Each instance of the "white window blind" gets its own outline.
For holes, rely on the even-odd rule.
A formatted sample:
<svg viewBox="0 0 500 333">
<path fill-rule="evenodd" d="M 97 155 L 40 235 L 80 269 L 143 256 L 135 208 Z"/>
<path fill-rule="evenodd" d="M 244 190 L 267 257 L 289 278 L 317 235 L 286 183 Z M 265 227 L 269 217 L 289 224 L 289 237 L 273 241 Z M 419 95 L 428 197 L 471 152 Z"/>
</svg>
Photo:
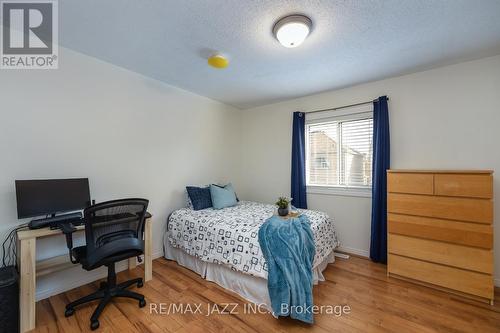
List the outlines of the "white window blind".
<svg viewBox="0 0 500 333">
<path fill-rule="evenodd" d="M 312 186 L 338 187 L 347 188 L 371 188 L 372 182 L 372 165 L 373 145 L 372 141 L 373 133 L 373 112 L 362 112 L 361 113 L 345 114 L 341 116 L 316 119 L 306 125 L 306 171 L 307 185 Z"/>
</svg>

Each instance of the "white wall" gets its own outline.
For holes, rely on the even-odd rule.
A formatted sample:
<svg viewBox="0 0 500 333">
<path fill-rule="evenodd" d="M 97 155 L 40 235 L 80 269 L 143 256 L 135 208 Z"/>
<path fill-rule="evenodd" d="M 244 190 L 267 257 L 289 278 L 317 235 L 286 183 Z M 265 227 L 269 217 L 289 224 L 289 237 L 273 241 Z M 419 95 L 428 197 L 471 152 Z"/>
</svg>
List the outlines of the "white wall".
<svg viewBox="0 0 500 333">
<path fill-rule="evenodd" d="M 390 98 L 389 104 L 391 137 L 391 164 L 393 168 L 450 169 L 492 169 L 500 173 L 500 56 L 483 59 L 390 79 L 383 80 L 340 90 L 323 93 L 247 110 L 242 115 L 241 182 L 242 198 L 271 202 L 282 194 L 290 194 L 291 129 L 292 112 L 329 108 L 370 100 L 386 93 Z M 356 253 L 368 254 L 369 246 L 371 203 L 369 198 L 333 196 L 308 194 L 309 208 L 325 211 L 334 217 L 343 247 Z M 500 214 L 495 219 L 495 272 L 498 284 L 500 277 Z M 500 174 L 495 177 L 495 210 L 500 212 Z"/>
<path fill-rule="evenodd" d="M 92 197 L 98 201 L 126 197 L 144 197 L 150 200 L 149 210 L 154 215 L 153 240 L 155 255 L 161 254 L 163 231 L 168 213 L 184 205 L 184 186 L 188 184 L 201 184 L 235 179 L 237 170 L 236 153 L 239 146 L 239 111 L 226 105 L 161 83 L 101 61 L 61 48 L 60 53 L 60 66 L 59 70 L 1 71 L 0 76 L 0 171 L 0 240 L 4 238 L 8 229 L 22 222 L 17 220 L 14 179 L 89 177 Z M 76 268 L 39 280 L 38 296 L 43 297 L 93 279 L 97 275 Z M 40 259 L 66 253 L 65 240 L 60 237 L 41 240 L 38 245 Z"/>
</svg>

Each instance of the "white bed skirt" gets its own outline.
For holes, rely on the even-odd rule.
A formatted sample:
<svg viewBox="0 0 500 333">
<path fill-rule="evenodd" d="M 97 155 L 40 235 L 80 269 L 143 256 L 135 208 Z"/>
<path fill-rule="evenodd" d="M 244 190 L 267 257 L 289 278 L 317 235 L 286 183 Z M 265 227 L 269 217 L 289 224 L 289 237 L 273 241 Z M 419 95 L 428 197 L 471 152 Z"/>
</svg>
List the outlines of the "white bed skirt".
<svg viewBox="0 0 500 333">
<path fill-rule="evenodd" d="M 266 279 L 253 276 L 232 270 L 224 265 L 205 262 L 190 255 L 180 249 L 172 247 L 168 239 L 165 239 L 164 246 L 164 255 L 166 259 L 173 260 L 179 264 L 195 272 L 207 280 L 216 283 L 222 287 L 237 294 L 246 300 L 264 307 L 268 310 L 271 310 L 271 303 L 268 292 Z M 334 250 L 322 262 L 313 269 L 313 284 L 317 284 L 321 281 L 325 281 L 322 272 L 326 269 L 327 265 L 335 261 Z"/>
</svg>

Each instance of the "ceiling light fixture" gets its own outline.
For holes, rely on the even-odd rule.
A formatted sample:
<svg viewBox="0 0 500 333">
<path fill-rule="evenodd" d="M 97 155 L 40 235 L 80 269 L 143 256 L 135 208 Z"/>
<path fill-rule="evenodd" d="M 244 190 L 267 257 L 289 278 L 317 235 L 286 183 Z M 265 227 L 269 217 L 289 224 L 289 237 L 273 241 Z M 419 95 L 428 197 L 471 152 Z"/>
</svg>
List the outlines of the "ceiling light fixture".
<svg viewBox="0 0 500 333">
<path fill-rule="evenodd" d="M 226 68 L 229 64 L 229 60 L 227 58 L 220 54 L 215 54 L 211 56 L 210 56 L 207 61 L 209 65 L 215 68 L 220 69 Z"/>
<path fill-rule="evenodd" d="M 273 33 L 277 40 L 284 46 L 288 48 L 293 48 L 299 46 L 306 38 L 309 34 L 312 27 L 312 23 L 311 19 L 306 16 L 302 15 L 292 15 L 279 19 L 275 24 L 273 28 Z"/>
</svg>

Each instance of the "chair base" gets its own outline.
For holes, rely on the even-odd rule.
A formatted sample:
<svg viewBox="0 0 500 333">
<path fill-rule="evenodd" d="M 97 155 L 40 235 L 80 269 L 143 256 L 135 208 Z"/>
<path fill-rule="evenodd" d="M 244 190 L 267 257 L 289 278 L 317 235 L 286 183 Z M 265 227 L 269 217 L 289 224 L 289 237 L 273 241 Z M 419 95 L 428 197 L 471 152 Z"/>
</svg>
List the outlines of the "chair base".
<svg viewBox="0 0 500 333">
<path fill-rule="evenodd" d="M 116 283 L 116 276 L 114 264 L 108 266 L 108 275 L 107 282 L 101 282 L 99 290 L 89 295 L 85 296 L 66 305 L 65 316 L 68 317 L 74 314 L 75 310 L 75 307 L 92 301 L 100 299 L 100 301 L 90 319 L 90 326 L 93 331 L 99 327 L 99 317 L 106 306 L 115 297 L 122 297 L 131 298 L 139 301 L 139 307 L 144 307 L 146 303 L 144 296 L 138 293 L 133 292 L 126 289 L 135 284 L 140 288 L 143 286 L 143 282 L 142 278 L 136 278 L 117 284 Z"/>
</svg>

